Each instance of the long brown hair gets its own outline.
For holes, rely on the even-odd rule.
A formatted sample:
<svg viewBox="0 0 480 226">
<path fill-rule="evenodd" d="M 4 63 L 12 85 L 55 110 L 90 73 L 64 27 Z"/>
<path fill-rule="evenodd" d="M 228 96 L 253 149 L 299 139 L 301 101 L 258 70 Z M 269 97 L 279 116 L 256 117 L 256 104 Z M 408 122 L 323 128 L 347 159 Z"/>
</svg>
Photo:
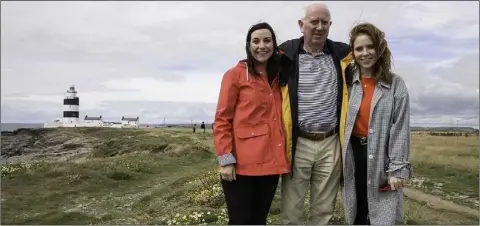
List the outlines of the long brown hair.
<svg viewBox="0 0 480 226">
<path fill-rule="evenodd" d="M 372 77 L 374 78 L 375 82 L 382 80 L 387 83 L 390 84 L 392 80 L 391 69 L 392 59 L 391 61 L 392 56 L 387 42 L 385 38 L 385 33 L 378 28 L 374 25 L 370 23 L 363 23 L 355 26 L 350 32 L 350 47 L 353 53 L 355 39 L 360 35 L 364 34 L 370 37 L 372 40 L 378 59 L 373 68 L 373 73 Z M 360 68 L 356 64 L 354 68 Z"/>
</svg>

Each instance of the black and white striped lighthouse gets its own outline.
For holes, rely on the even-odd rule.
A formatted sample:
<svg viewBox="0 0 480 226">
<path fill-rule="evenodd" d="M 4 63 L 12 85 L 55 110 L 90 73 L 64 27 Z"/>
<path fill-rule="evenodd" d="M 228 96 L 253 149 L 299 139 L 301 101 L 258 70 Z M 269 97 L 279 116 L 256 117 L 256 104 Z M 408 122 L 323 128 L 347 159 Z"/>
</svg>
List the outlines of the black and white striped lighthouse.
<svg viewBox="0 0 480 226">
<path fill-rule="evenodd" d="M 63 123 L 66 124 L 79 124 L 79 97 L 77 97 L 77 92 L 74 85 L 71 85 L 65 94 L 63 108 Z"/>
</svg>

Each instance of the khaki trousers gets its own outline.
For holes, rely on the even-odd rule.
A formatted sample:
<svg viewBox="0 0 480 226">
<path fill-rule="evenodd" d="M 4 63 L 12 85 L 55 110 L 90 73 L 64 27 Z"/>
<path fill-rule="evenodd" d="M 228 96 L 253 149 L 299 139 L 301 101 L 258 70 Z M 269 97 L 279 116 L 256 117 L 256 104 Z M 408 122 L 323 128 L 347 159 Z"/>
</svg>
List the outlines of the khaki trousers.
<svg viewBox="0 0 480 226">
<path fill-rule="evenodd" d="M 284 224 L 291 224 L 298 225 L 302 224 L 303 209 L 307 190 L 310 184 L 310 215 L 307 221 L 307 225 L 327 225 L 332 218 L 337 194 L 339 187 L 341 172 L 341 150 L 338 133 L 321 141 L 314 141 L 304 138 L 299 137 L 297 142 L 292 179 L 291 174 L 287 174 L 282 177 L 281 188 L 281 201 L 282 219 Z"/>
</svg>

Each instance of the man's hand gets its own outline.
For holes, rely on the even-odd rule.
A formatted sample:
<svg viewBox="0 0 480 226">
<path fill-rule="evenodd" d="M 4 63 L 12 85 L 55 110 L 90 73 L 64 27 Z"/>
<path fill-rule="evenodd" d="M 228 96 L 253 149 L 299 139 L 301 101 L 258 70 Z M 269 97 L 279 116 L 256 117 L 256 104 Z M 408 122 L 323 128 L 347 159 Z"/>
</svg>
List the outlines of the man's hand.
<svg viewBox="0 0 480 226">
<path fill-rule="evenodd" d="M 388 182 L 391 187 L 391 190 L 396 190 L 402 188 L 403 188 L 403 180 L 400 178 L 389 176 L 388 178 Z"/>
<path fill-rule="evenodd" d="M 232 165 L 228 165 L 221 167 L 220 168 L 220 174 L 222 179 L 228 181 L 236 180 L 236 177 L 235 168 L 234 164 L 230 164 Z"/>
</svg>

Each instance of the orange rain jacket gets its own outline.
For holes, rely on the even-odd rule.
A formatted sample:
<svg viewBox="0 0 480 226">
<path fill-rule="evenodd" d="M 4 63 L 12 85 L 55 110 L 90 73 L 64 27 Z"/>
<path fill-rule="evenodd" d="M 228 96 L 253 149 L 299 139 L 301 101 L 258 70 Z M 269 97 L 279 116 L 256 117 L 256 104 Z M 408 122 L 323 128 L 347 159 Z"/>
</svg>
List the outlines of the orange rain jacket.
<svg viewBox="0 0 480 226">
<path fill-rule="evenodd" d="M 247 72 L 247 67 L 245 61 L 240 61 L 236 66 L 227 71 L 223 77 L 214 122 L 214 144 L 220 166 L 235 164 L 236 174 L 251 176 L 282 174 L 289 173 L 290 169 L 286 156 L 285 141 L 282 122 L 282 98 L 278 81 L 269 86 L 267 76 L 253 76 Z M 265 68 L 257 68 L 257 71 L 265 72 Z"/>
</svg>

